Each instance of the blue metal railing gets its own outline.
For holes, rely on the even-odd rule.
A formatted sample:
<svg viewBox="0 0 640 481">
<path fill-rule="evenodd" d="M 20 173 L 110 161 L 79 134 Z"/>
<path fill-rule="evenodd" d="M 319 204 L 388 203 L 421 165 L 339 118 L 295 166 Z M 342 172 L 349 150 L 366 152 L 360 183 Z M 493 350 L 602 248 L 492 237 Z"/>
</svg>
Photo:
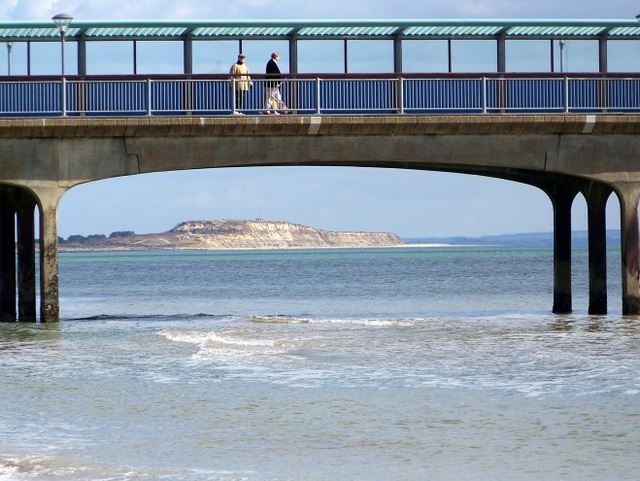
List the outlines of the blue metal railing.
<svg viewBox="0 0 640 481">
<path fill-rule="evenodd" d="M 275 108 L 301 114 L 348 114 L 537 113 L 640 112 L 640 75 L 533 75 L 497 74 L 481 76 L 451 74 L 439 76 L 418 75 L 338 76 L 289 76 L 279 88 L 286 105 L 279 105 Z M 234 105 L 236 81 L 223 76 L 211 76 L 91 77 L 44 78 L 38 77 L 21 78 L 5 77 L 0 79 L 0 116 L 51 116 L 220 115 L 236 113 L 255 114 L 263 111 L 269 90 L 269 79 L 253 78 L 253 88 L 245 93 L 242 106 Z"/>
<path fill-rule="evenodd" d="M 414 79 L 404 79 L 403 84 L 403 112 L 437 112 L 441 111 L 454 112 L 483 112 L 483 85 L 482 78 L 476 79 L 459 79 L 418 78 Z"/>
</svg>

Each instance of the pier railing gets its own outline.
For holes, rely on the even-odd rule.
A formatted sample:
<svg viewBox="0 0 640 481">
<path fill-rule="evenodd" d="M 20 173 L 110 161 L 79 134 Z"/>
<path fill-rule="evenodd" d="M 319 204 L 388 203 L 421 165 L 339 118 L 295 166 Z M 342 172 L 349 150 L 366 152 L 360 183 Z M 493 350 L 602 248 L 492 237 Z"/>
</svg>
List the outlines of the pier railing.
<svg viewBox="0 0 640 481">
<path fill-rule="evenodd" d="M 533 74 L 527 75 L 509 74 L 381 75 L 306 75 L 286 76 L 279 88 L 284 105 L 278 105 L 276 110 L 302 114 L 395 114 L 596 113 L 601 112 L 640 113 L 640 74 L 605 74 L 582 75 Z M 264 100 L 269 97 L 270 80 L 260 76 L 252 76 L 253 86 L 245 95 L 241 106 L 235 104 L 234 91 L 237 81 L 221 75 L 66 77 L 0 77 L 0 116 L 113 116 L 258 114 L 266 108 L 273 109 Z"/>
</svg>

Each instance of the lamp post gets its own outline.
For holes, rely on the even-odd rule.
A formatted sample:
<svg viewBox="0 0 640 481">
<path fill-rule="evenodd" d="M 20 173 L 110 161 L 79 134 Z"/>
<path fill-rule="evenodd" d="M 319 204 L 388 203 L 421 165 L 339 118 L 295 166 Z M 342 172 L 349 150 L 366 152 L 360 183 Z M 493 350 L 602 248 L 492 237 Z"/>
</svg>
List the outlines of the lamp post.
<svg viewBox="0 0 640 481">
<path fill-rule="evenodd" d="M 65 74 L 65 37 L 67 29 L 73 19 L 72 15 L 62 13 L 55 15 L 52 19 L 61 35 L 61 54 L 62 62 L 61 71 L 63 78 Z"/>
<path fill-rule="evenodd" d="M 61 35 L 61 113 L 63 117 L 66 116 L 66 98 L 65 65 L 65 37 L 67 29 L 73 19 L 72 15 L 61 13 L 56 15 L 52 19 Z"/>
<path fill-rule="evenodd" d="M 7 49 L 7 72 L 8 76 L 11 76 L 11 56 L 12 46 L 12 42 L 8 42 L 6 43 Z"/>
<path fill-rule="evenodd" d="M 560 55 L 560 72 L 563 73 L 564 71 L 564 50 L 565 40 L 561 39 L 560 41 L 559 39 Z"/>
</svg>

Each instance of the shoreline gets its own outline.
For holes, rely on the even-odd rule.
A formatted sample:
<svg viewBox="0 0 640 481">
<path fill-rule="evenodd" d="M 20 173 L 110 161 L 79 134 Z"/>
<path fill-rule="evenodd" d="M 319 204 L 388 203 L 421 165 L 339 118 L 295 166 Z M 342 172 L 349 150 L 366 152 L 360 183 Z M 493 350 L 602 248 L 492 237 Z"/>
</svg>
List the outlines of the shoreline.
<svg viewBox="0 0 640 481">
<path fill-rule="evenodd" d="M 255 250 L 302 250 L 325 249 L 380 249 L 403 248 L 435 248 L 458 247 L 474 247 L 474 245 L 459 245 L 440 243 L 428 243 L 426 244 L 409 244 L 381 246 L 311 246 L 289 247 L 229 247 L 207 248 L 127 248 L 123 247 L 105 248 L 89 248 L 75 247 L 69 248 L 59 247 L 59 253 L 78 253 L 101 252 L 165 252 L 188 251 L 235 251 L 244 250 L 248 251 Z"/>
</svg>

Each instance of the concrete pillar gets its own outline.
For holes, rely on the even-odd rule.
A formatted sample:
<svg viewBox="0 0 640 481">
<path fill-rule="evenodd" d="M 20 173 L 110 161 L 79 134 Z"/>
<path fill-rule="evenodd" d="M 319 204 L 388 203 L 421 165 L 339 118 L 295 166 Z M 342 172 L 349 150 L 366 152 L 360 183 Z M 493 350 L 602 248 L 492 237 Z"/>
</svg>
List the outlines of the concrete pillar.
<svg viewBox="0 0 640 481">
<path fill-rule="evenodd" d="M 40 322 L 57 322 L 59 318 L 59 290 L 58 249 L 58 204 L 66 189 L 51 187 L 50 188 L 38 189 L 35 193 L 39 199 L 40 215 Z"/>
<path fill-rule="evenodd" d="M 40 218 L 40 269 L 41 309 L 40 316 L 41 322 L 57 322 L 59 318 L 59 280 L 58 257 L 57 214 L 57 207 L 46 206 L 42 208 Z"/>
<path fill-rule="evenodd" d="M 606 257 L 606 203 L 612 191 L 605 185 L 592 183 L 584 193 L 587 202 L 588 214 L 588 238 L 589 260 L 589 314 L 607 314 L 607 280 Z"/>
<path fill-rule="evenodd" d="M 16 322 L 16 275 L 15 252 L 15 209 L 12 200 L 9 196 L 3 193 L 0 197 L 0 321 L 5 322 Z"/>
<path fill-rule="evenodd" d="M 640 315 L 639 244 L 638 204 L 640 197 L 640 185 L 631 185 L 629 186 L 617 186 L 621 207 L 621 244 L 622 266 L 622 309 L 623 315 Z"/>
<path fill-rule="evenodd" d="M 36 203 L 36 198 L 29 192 L 23 189 L 18 196 L 17 214 L 18 242 L 18 320 L 22 322 L 36 322 L 36 274 L 35 251 L 35 222 L 34 218 Z"/>
<path fill-rule="evenodd" d="M 553 313 L 572 313 L 571 267 L 571 209 L 573 201 L 578 191 L 571 186 L 563 184 L 556 184 L 548 192 L 554 207 L 554 290 Z"/>
</svg>

